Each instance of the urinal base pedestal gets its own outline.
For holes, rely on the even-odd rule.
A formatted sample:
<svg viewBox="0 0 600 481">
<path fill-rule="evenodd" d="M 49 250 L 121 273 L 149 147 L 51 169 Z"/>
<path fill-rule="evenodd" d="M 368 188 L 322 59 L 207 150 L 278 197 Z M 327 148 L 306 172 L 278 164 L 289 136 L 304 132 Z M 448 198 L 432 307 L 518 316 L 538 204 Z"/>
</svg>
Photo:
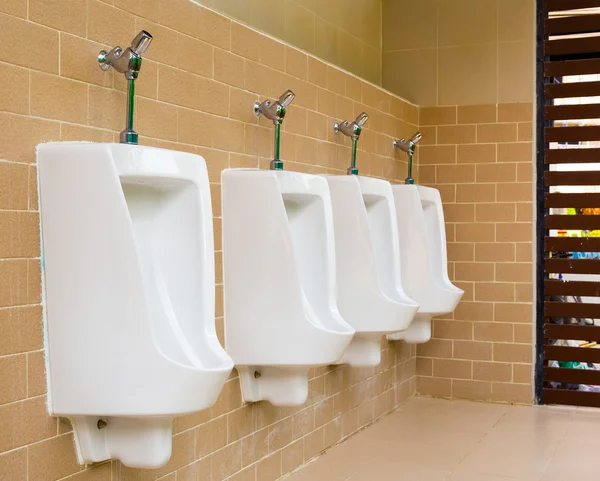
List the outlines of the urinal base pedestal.
<svg viewBox="0 0 600 481">
<path fill-rule="evenodd" d="M 337 364 L 347 364 L 353 367 L 373 367 L 378 365 L 381 361 L 381 334 L 373 336 L 374 335 L 362 335 L 358 332 L 354 337 L 342 358 Z"/>
<path fill-rule="evenodd" d="M 239 374 L 243 399 L 247 402 L 267 401 L 277 406 L 299 406 L 306 402 L 308 395 L 308 366 L 293 366 L 287 367 L 265 366 L 243 366 L 237 368 Z"/>
<path fill-rule="evenodd" d="M 428 315 L 423 315 L 417 314 L 411 324 L 406 330 L 388 335 L 387 337 L 388 341 L 398 341 L 402 340 L 411 344 L 419 344 L 428 342 L 431 338 L 432 332 L 432 316 Z"/>
<path fill-rule="evenodd" d="M 73 427 L 77 456 L 79 464 L 86 464 L 108 460 L 112 458 L 119 459 L 123 465 L 130 467 L 150 469 L 158 468 L 165 465 L 171 457 L 172 443 L 172 425 L 173 417 L 147 417 L 143 418 L 102 416 L 74 416 L 68 417 Z"/>
</svg>

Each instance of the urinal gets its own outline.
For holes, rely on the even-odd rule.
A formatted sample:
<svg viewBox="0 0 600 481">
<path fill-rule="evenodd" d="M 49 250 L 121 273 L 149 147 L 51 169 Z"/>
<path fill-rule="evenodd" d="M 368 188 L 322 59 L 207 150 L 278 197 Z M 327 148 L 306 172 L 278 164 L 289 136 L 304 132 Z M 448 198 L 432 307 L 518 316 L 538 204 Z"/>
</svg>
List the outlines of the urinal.
<svg viewBox="0 0 600 481">
<path fill-rule="evenodd" d="M 338 286 L 338 307 L 345 321 L 357 331 L 353 340 L 340 362 L 358 367 L 377 366 L 381 360 L 381 339 L 383 335 L 407 329 L 419 306 L 404 293 L 400 279 L 400 257 L 395 205 L 391 185 L 387 181 L 355 175 L 326 176 L 331 193 L 335 234 L 337 282 Z"/>
<path fill-rule="evenodd" d="M 50 414 L 69 418 L 73 426 L 79 463 L 91 463 L 116 458 L 129 467 L 155 468 L 165 464 L 171 456 L 172 417 L 213 406 L 234 364 L 219 344 L 215 330 L 215 315 L 212 210 L 205 160 L 196 155 L 134 145 L 79 143 L 51 143 L 38 146 L 44 277 L 44 296 Z"/>
<path fill-rule="evenodd" d="M 291 406 L 303 404 L 308 397 L 308 368 L 338 362 L 352 339 L 354 331 L 339 314 L 336 302 L 335 259 L 331 202 L 327 181 L 323 177 L 279 170 L 231 169 L 222 172 L 223 248 L 226 349 L 238 369 L 244 401 L 249 402 L 266 400 L 275 405 Z"/>
<path fill-rule="evenodd" d="M 420 305 L 416 315 L 409 327 L 404 331 L 388 335 L 388 340 L 403 340 L 409 343 L 424 343 L 431 339 L 431 321 L 432 317 L 454 311 L 464 292 L 452 284 L 448 276 L 446 242 L 443 209 L 439 191 L 433 188 L 409 184 L 392 186 L 397 218 L 401 259 L 401 281 L 407 295 Z"/>
</svg>

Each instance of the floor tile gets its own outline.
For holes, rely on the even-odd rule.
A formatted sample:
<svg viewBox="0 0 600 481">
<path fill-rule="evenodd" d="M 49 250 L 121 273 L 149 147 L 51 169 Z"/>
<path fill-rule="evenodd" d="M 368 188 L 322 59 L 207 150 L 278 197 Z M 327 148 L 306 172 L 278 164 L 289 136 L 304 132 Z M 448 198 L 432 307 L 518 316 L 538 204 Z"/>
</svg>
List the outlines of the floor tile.
<svg viewBox="0 0 600 481">
<path fill-rule="evenodd" d="M 596 457 L 585 454 L 600 444 L 600 411 L 567 407 L 530 407 L 421 398 L 411 398 L 399 408 L 285 479 L 291 481 L 557 481 L 600 478 Z"/>
</svg>

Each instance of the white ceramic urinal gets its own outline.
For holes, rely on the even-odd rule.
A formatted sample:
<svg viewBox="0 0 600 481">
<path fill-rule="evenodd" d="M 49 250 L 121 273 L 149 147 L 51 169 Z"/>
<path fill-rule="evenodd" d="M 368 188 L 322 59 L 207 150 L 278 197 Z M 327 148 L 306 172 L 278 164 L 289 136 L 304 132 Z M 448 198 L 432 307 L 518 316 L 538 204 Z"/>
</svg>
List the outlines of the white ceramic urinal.
<svg viewBox="0 0 600 481">
<path fill-rule="evenodd" d="M 391 185 L 387 181 L 354 175 L 326 176 L 331 193 L 335 231 L 337 279 L 338 289 L 338 306 L 343 317 L 356 331 L 355 337 L 340 362 L 354 366 L 376 366 L 381 360 L 381 336 L 408 328 L 419 306 L 407 296 L 401 286 L 399 245 L 395 207 Z"/>
<path fill-rule="evenodd" d="M 339 360 L 355 332 L 342 318 L 337 309 L 335 289 L 335 259 L 331 202 L 327 181 L 319 176 L 274 170 L 234 169 L 222 173 L 223 246 L 226 348 L 239 371 L 243 397 L 248 402 L 266 400 L 276 405 L 301 405 L 306 401 L 308 390 L 308 371 L 310 367 L 335 363 Z"/>
<path fill-rule="evenodd" d="M 424 343 L 431 339 L 431 317 L 454 311 L 464 292 L 452 284 L 448 277 L 445 230 L 442 204 L 439 192 L 435 188 L 413 185 L 394 185 L 392 188 L 396 206 L 402 270 L 402 284 L 408 296 L 420 304 L 419 310 L 407 330 L 387 336 L 389 340 L 403 340 L 409 343 Z"/>
<path fill-rule="evenodd" d="M 129 467 L 156 468 L 166 463 L 171 455 L 171 430 L 173 416 L 201 410 L 214 404 L 234 364 L 219 344 L 214 325 L 214 274 L 212 212 L 205 160 L 196 155 L 134 145 L 78 143 L 40 144 L 38 153 L 45 289 L 45 314 L 48 354 L 49 408 L 52 415 L 68 417 L 73 425 L 79 463 L 90 463 L 116 458 Z"/>
</svg>

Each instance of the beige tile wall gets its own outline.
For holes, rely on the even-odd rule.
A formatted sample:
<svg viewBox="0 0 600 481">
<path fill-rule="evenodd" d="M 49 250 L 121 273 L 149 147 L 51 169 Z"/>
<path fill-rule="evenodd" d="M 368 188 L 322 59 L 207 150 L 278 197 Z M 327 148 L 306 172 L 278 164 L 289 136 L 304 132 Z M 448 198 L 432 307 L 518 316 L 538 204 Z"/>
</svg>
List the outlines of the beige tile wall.
<svg viewBox="0 0 600 481">
<path fill-rule="evenodd" d="M 390 91 L 400 94 L 421 106 L 444 106 L 528 102 L 532 102 L 534 1 L 528 0 L 383 0 L 383 86 Z"/>
<path fill-rule="evenodd" d="M 417 392 L 426 395 L 503 402 L 532 403 L 532 212 L 532 103 L 527 103 L 496 104 L 420 108 L 420 126 L 423 136 L 420 147 L 419 182 L 434 186 L 440 190 L 444 204 L 450 278 L 466 293 L 453 314 L 434 320 L 432 341 L 417 348 Z"/>
<path fill-rule="evenodd" d="M 433 341 L 417 348 L 418 393 L 436 396 L 527 403 L 532 401 L 532 244 L 532 109 L 533 91 L 534 1 L 527 0 L 383 0 L 383 86 L 421 105 L 419 126 L 424 136 L 419 148 L 419 182 L 438 187 L 443 197 L 447 228 L 449 271 L 454 282 L 465 290 L 465 296 L 453 314 L 434 321 Z"/>
<path fill-rule="evenodd" d="M 207 161 L 213 197 L 217 275 L 217 327 L 222 337 L 220 174 L 225 167 L 266 167 L 272 156 L 272 124 L 252 115 L 253 101 L 281 94 L 288 87 L 298 95 L 284 122 L 282 155 L 288 169 L 316 173 L 344 173 L 350 156 L 349 141 L 332 133 L 333 119 L 351 119 L 365 109 L 371 117 L 359 143 L 358 165 L 363 173 L 392 180 L 404 178 L 404 158 L 392 150 L 392 138 L 412 134 L 418 123 L 418 108 L 338 69 L 186 0 L 4 0 L 0 5 L 0 71 L 0 481 L 54 481 L 200 480 L 271 481 L 376 419 L 415 392 L 415 349 L 403 344 L 383 345 L 383 363 L 375 369 L 322 368 L 311 371 L 309 403 L 298 409 L 275 408 L 263 402 L 243 407 L 235 374 L 227 383 L 217 404 L 211 409 L 175 420 L 172 459 L 166 467 L 153 471 L 131 470 L 114 461 L 83 470 L 75 461 L 70 423 L 47 416 L 40 297 L 40 250 L 35 148 L 40 142 L 66 140 L 115 141 L 125 122 L 124 76 L 99 70 L 95 59 L 100 49 L 128 43 L 140 28 L 148 29 L 154 36 L 138 81 L 136 129 L 141 133 L 141 144 L 187 151 L 203 155 Z"/>
<path fill-rule="evenodd" d="M 216 9 L 262 31 L 274 36 L 347 70 L 376 84 L 381 84 L 382 66 L 382 43 L 381 0 L 196 0 L 200 3 Z"/>
</svg>

